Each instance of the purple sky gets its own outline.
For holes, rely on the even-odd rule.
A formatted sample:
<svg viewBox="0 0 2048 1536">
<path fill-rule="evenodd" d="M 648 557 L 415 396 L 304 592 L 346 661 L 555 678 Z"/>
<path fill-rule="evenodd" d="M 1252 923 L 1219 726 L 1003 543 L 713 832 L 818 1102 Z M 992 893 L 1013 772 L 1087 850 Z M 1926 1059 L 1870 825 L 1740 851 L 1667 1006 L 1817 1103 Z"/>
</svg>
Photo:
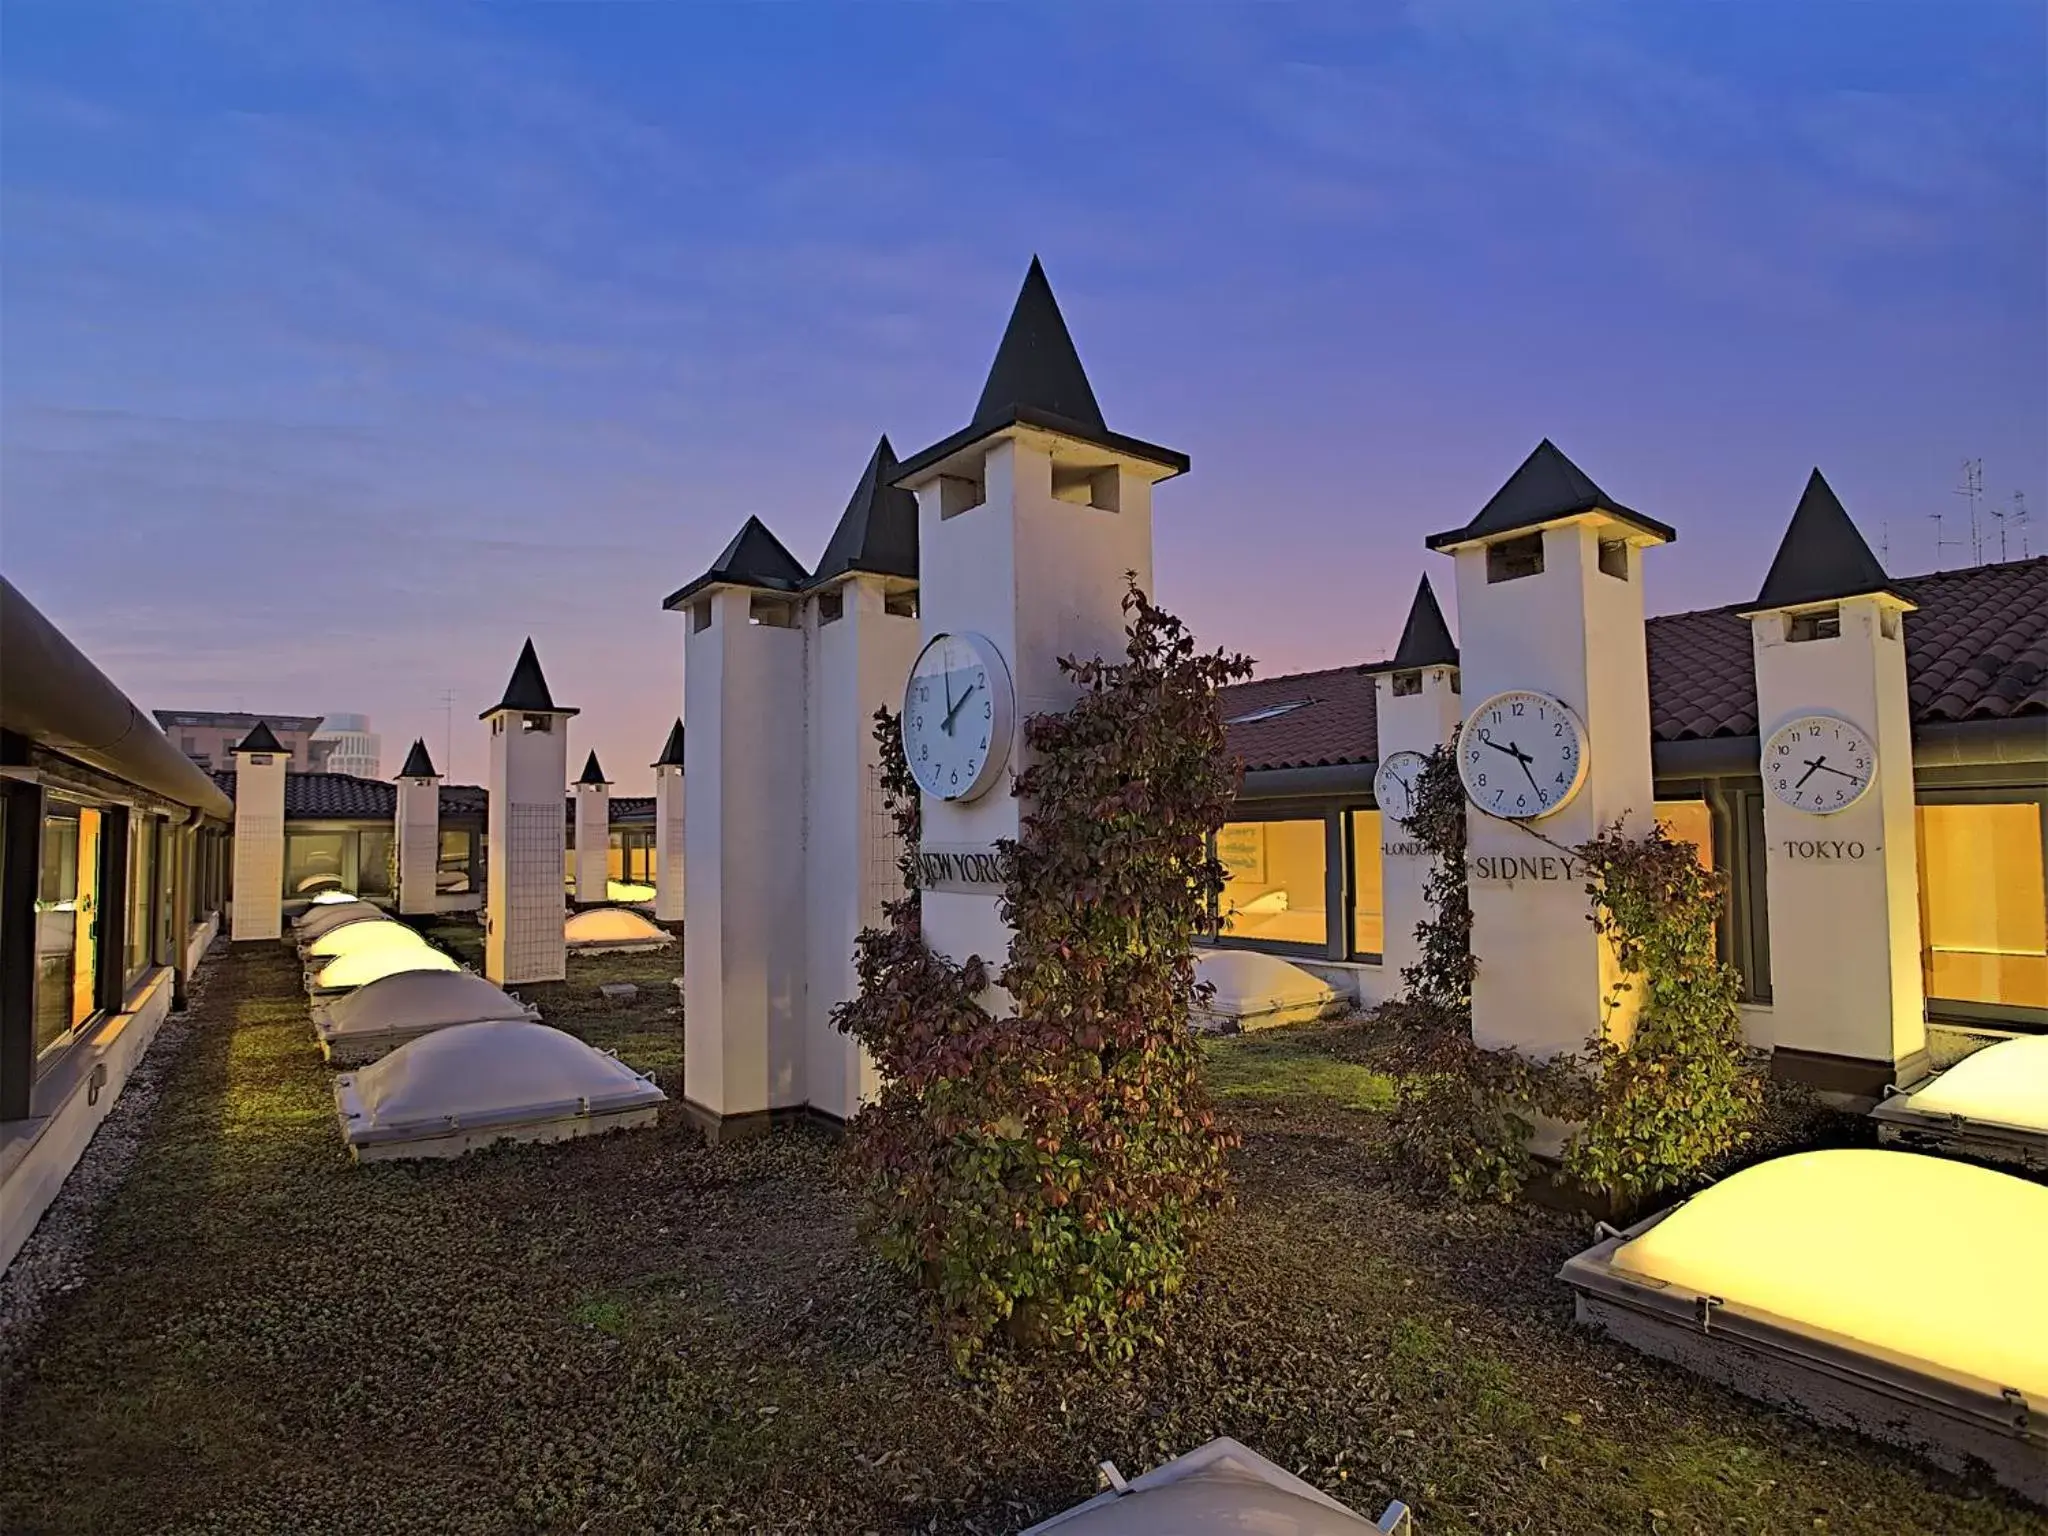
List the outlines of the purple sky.
<svg viewBox="0 0 2048 1536">
<path fill-rule="evenodd" d="M 906 455 L 966 421 L 1029 255 L 1041 253 L 1112 427 L 1191 452 L 1195 471 L 1158 496 L 1158 594 L 1209 642 L 1252 652 L 1267 672 L 1373 659 L 1392 645 L 1419 569 L 1449 598 L 1449 561 L 1423 553 L 1422 535 L 1462 523 L 1546 433 L 1618 499 L 1679 527 L 1681 543 L 1650 558 L 1655 612 L 1751 597 L 1811 466 L 1819 464 L 1897 575 L 1969 559 L 1933 539 L 1967 537 L 1958 462 L 1981 455 L 1989 505 L 2024 491 L 2048 550 L 2048 16 L 2039 1 L 1599 4 L 852 6 L 97 6 L 11 4 L 0 74 L 0 567 L 145 707 L 369 712 L 392 772 L 415 733 L 443 756 L 443 691 L 454 693 L 454 778 L 481 776 L 487 707 L 530 631 L 559 701 L 576 706 L 570 769 L 595 745 L 621 793 L 641 792 L 681 695 L 681 619 L 658 608 L 754 512 L 814 562 L 880 430 Z"/>
</svg>

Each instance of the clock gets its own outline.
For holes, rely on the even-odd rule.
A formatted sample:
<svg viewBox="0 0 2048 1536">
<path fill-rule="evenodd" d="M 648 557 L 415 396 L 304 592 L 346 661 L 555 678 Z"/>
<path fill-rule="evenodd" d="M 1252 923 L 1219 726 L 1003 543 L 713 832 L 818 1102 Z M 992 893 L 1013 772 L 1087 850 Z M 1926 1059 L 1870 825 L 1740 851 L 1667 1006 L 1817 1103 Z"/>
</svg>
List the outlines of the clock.
<svg viewBox="0 0 2048 1536">
<path fill-rule="evenodd" d="M 1807 714 L 1785 721 L 1765 741 L 1762 752 L 1762 774 L 1770 790 L 1783 803 L 1800 811 L 1819 815 L 1834 814 L 1857 802 L 1868 791 L 1876 768 L 1876 755 L 1867 733 L 1845 719 L 1825 714 Z"/>
<path fill-rule="evenodd" d="M 1586 730 L 1574 712 L 1563 703 L 1538 691 L 1518 690 L 1499 693 L 1480 704 L 1465 721 L 1458 739 L 1458 768 L 1471 803 L 1491 815 L 1512 820 L 1534 820 L 1558 811 L 1576 795 L 1586 776 L 1588 754 Z"/>
<path fill-rule="evenodd" d="M 1374 778 L 1374 794 L 1381 813 L 1392 820 L 1405 823 L 1414 812 L 1414 789 L 1418 777 L 1429 760 L 1419 752 L 1405 750 L 1393 753 L 1381 762 Z"/>
<path fill-rule="evenodd" d="M 937 634 L 925 645 L 912 667 L 906 683 L 901 721 L 902 740 L 910 773 L 924 793 L 946 800 L 969 802 L 987 791 L 997 781 L 1007 760 L 1014 726 L 1014 697 L 1008 668 L 991 640 L 974 633 Z"/>
</svg>

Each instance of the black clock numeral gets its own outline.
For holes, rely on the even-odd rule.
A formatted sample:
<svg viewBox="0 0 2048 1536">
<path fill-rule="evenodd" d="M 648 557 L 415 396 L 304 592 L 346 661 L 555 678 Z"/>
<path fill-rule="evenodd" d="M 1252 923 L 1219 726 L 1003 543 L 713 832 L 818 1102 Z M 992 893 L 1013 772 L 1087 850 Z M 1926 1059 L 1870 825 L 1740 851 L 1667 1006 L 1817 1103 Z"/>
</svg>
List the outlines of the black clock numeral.
<svg viewBox="0 0 2048 1536">
<path fill-rule="evenodd" d="M 1565 727 L 1563 722 L 1557 722 L 1554 727 L 1554 737 L 1561 738 L 1565 735 Z"/>
<path fill-rule="evenodd" d="M 1480 787 L 1484 787 L 1487 783 L 1487 776 L 1483 773 L 1475 775 L 1475 782 Z"/>
<path fill-rule="evenodd" d="M 1519 702 L 1515 702 L 1510 705 L 1512 714 L 1516 717 L 1520 717 L 1524 715 L 1525 709 L 1523 704 Z"/>
</svg>

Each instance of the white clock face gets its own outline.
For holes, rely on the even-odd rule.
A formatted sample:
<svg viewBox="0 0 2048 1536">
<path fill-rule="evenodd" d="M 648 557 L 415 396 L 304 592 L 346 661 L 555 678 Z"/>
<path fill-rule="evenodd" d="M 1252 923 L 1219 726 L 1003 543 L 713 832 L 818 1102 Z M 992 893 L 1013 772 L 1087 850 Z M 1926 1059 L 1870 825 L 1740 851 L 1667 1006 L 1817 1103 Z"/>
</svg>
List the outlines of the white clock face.
<svg viewBox="0 0 2048 1536">
<path fill-rule="evenodd" d="M 940 799 L 970 801 L 986 791 L 999 777 L 1009 750 L 1015 717 L 1009 672 L 994 644 L 978 634 L 962 633 L 936 635 L 923 649 L 912 668 L 905 689 L 901 728 L 909 769 L 922 790 Z"/>
<path fill-rule="evenodd" d="M 1471 803 L 1493 816 L 1531 821 L 1556 812 L 1571 800 L 1584 782 L 1588 755 L 1585 728 L 1571 709 L 1554 698 L 1532 691 L 1519 690 L 1500 693 L 1480 704 L 1466 720 L 1459 736 L 1458 768 Z"/>
<path fill-rule="evenodd" d="M 1387 757 L 1379 766 L 1374 781 L 1375 797 L 1382 815 L 1400 822 L 1406 822 L 1413 813 L 1415 787 L 1418 776 L 1428 763 L 1423 754 L 1412 751 L 1398 751 Z"/>
<path fill-rule="evenodd" d="M 1814 714 L 1796 717 L 1779 726 L 1764 743 L 1761 770 L 1767 786 L 1782 803 L 1811 814 L 1834 814 L 1857 802 L 1868 789 L 1876 768 L 1876 756 L 1867 733 L 1850 722 L 1834 716 Z"/>
</svg>

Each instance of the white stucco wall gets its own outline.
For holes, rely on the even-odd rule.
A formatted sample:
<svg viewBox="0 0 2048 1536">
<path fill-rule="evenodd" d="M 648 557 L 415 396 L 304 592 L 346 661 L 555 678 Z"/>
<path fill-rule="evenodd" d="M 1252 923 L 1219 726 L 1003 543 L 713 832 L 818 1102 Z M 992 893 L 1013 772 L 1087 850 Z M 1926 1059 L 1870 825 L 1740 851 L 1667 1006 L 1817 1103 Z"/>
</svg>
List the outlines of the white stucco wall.
<svg viewBox="0 0 2048 1536">
<path fill-rule="evenodd" d="M 439 784 L 436 778 L 400 778 L 397 782 L 394 837 L 396 845 L 398 910 L 402 915 L 430 914 L 439 910 L 437 887 L 439 844 Z"/>
<path fill-rule="evenodd" d="M 1400 970 L 1418 963 L 1420 951 L 1415 929 L 1432 914 L 1423 892 L 1434 861 L 1417 851 L 1412 833 L 1383 810 L 1380 824 L 1383 918 L 1382 968 L 1392 978 L 1391 991 L 1398 992 Z M 1398 752 L 1411 751 L 1425 755 L 1454 738 L 1459 726 L 1461 700 L 1453 685 L 1458 675 L 1456 668 L 1440 666 L 1423 669 L 1421 692 L 1398 697 L 1392 692 L 1393 673 L 1382 673 L 1374 678 L 1379 761 L 1383 763 Z"/>
<path fill-rule="evenodd" d="M 750 593 L 729 587 L 706 594 L 712 622 L 700 632 L 691 614 L 685 642 L 686 778 L 694 807 L 685 836 L 688 922 L 685 940 L 685 1098 L 701 1109 L 725 1117 L 805 1104 L 806 867 L 804 858 L 805 640 L 802 628 L 749 623 Z"/>
<path fill-rule="evenodd" d="M 1761 743 L 1791 717 L 1809 713 L 1838 714 L 1871 734 L 1878 767 L 1869 789 L 1855 804 L 1833 815 L 1813 815 L 1785 805 L 1767 790 L 1763 798 L 1772 986 L 1772 1043 L 1789 1048 L 1892 1063 L 1924 1049 L 1926 1041 L 1911 740 L 1903 635 L 1912 618 L 1889 599 L 1867 596 L 1842 602 L 1838 637 L 1788 642 L 1783 612 L 1760 613 L 1752 618 Z M 1830 843 L 1835 858 L 1799 857 L 1805 844 Z"/>
<path fill-rule="evenodd" d="M 1480 957 L 1473 998 L 1474 1037 L 1483 1047 L 1512 1047 L 1537 1060 L 1580 1048 L 1601 1024 L 1603 1000 L 1616 974 L 1610 950 L 1590 924 L 1583 869 L 1562 855 L 1618 819 L 1632 833 L 1647 829 L 1654 816 L 1640 548 L 1630 547 L 1626 581 L 1598 569 L 1598 539 L 1620 531 L 1591 519 L 1544 529 L 1544 570 L 1539 574 L 1489 585 L 1484 546 L 1470 545 L 1455 552 L 1464 713 L 1501 691 L 1531 688 L 1554 696 L 1577 711 L 1588 733 L 1587 774 L 1580 791 L 1564 809 L 1527 827 L 1470 811 L 1467 834 L 1475 953 Z M 1537 878 L 1482 879 L 1477 863 L 1481 857 L 1535 860 Z M 1632 992 L 1607 1027 L 1625 1034 L 1632 1020 Z"/>
<path fill-rule="evenodd" d="M 1122 656 L 1126 642 L 1122 604 L 1126 571 L 1153 592 L 1151 482 L 1131 466 L 1118 469 L 1115 512 L 1059 500 L 1053 496 L 1053 443 L 1034 434 L 992 445 L 983 463 L 984 504 L 944 517 L 940 482 L 919 486 L 921 636 L 925 642 L 939 633 L 977 631 L 991 638 L 1010 666 L 1017 705 L 1016 732 L 1005 777 L 978 800 L 965 805 L 924 798 L 922 836 L 927 844 L 986 846 L 1017 835 L 1019 807 L 1009 788 L 1025 764 L 1024 723 L 1034 713 L 1064 711 L 1074 702 L 1074 687 L 1057 668 L 1060 656 Z M 933 950 L 957 960 L 978 953 L 998 970 L 1007 958 L 1009 935 L 992 898 L 978 893 L 926 892 L 922 908 L 925 935 Z M 998 993 L 987 1001 L 1000 1012 L 1008 1003 Z"/>
<path fill-rule="evenodd" d="M 282 889 L 284 869 L 284 791 L 289 755 L 282 753 L 237 753 L 233 754 L 236 770 L 233 894 L 231 904 L 231 938 L 236 941 L 280 939 L 282 932 Z"/>
<path fill-rule="evenodd" d="M 655 918 L 664 923 L 682 922 L 686 916 L 685 845 L 686 834 L 685 779 L 683 767 L 670 765 L 655 768 L 656 836 L 654 855 L 656 880 Z"/>
<path fill-rule="evenodd" d="M 562 795 L 566 777 L 569 716 L 554 714 L 550 731 L 523 729 L 522 712 L 507 710 L 488 716 L 490 747 L 487 874 L 485 900 L 485 975 L 501 985 L 565 979 L 566 953 L 563 929 L 563 876 L 566 834 Z"/>
<path fill-rule="evenodd" d="M 607 898 L 610 790 L 608 785 L 578 785 L 574 786 L 576 816 L 575 879 L 575 899 L 580 903 L 601 903 Z"/>
</svg>

